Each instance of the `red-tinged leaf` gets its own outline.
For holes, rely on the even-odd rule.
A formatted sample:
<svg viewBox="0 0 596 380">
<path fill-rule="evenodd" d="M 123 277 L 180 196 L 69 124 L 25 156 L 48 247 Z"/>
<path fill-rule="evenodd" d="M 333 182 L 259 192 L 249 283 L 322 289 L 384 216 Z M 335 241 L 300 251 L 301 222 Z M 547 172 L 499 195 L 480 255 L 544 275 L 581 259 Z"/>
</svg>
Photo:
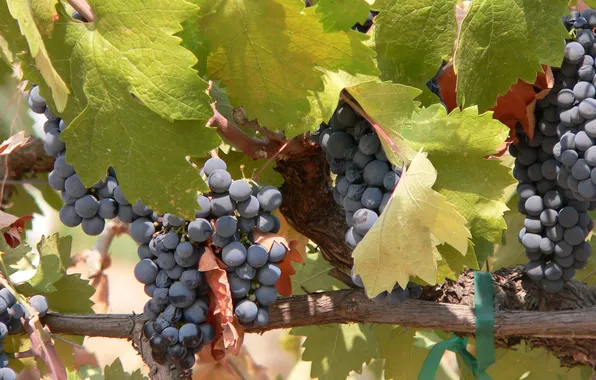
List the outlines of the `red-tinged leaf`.
<svg viewBox="0 0 596 380">
<path fill-rule="evenodd" d="M 493 118 L 500 121 L 511 129 L 511 138 L 515 141 L 515 126 L 518 122 L 523 126 L 524 130 L 528 136 L 533 137 L 535 124 L 534 111 L 537 100 L 543 98 L 547 95 L 554 83 L 553 74 L 549 66 L 543 66 L 544 73 L 539 73 L 534 85 L 520 80 L 511 87 L 507 94 L 499 97 L 495 106 L 491 109 L 494 113 Z M 456 97 L 456 86 L 457 76 L 454 70 L 453 63 L 451 60 L 442 70 L 439 76 L 438 81 L 441 97 L 449 112 L 457 108 Z M 502 150 L 496 156 L 502 155 L 508 145 L 504 145 Z"/>
<path fill-rule="evenodd" d="M 281 276 L 279 280 L 275 285 L 280 295 L 286 297 L 290 297 L 292 294 L 292 287 L 291 280 L 290 276 L 296 274 L 295 270 L 292 266 L 288 256 L 286 258 L 277 264 L 281 270 Z"/>
<path fill-rule="evenodd" d="M 295 240 L 288 241 L 285 237 L 268 233 L 264 234 L 259 232 L 255 232 L 254 235 L 255 242 L 264 246 L 269 252 L 274 243 L 282 244 L 288 252 L 285 258 L 279 263 L 277 263 L 281 270 L 281 275 L 280 280 L 276 283 L 276 287 L 280 295 L 288 297 L 292 295 L 292 289 L 290 276 L 296 273 L 290 262 L 294 262 L 302 264 L 305 258 L 302 256 L 299 250 L 300 242 Z"/>
<path fill-rule="evenodd" d="M 15 150 L 28 144 L 31 138 L 25 136 L 25 131 L 23 130 L 11 136 L 0 144 L 0 156 L 8 155 Z"/>
<path fill-rule="evenodd" d="M 226 265 L 218 259 L 210 248 L 207 248 L 201 258 L 199 265 L 199 270 L 204 273 L 211 290 L 211 298 L 210 313 L 213 317 L 215 323 L 216 333 L 216 337 L 212 345 L 212 356 L 218 360 L 223 359 L 227 353 L 235 354 L 238 353 L 243 341 L 243 329 L 235 320 L 231 293 L 226 270 L 225 272 Z"/>
<path fill-rule="evenodd" d="M 25 223 L 33 218 L 31 216 L 24 216 L 17 219 L 9 225 L 9 229 L 3 233 L 3 235 L 7 243 L 11 248 L 15 248 L 20 244 L 22 239 L 22 235 L 25 229 Z M 11 219 L 12 215 L 1 212 L 5 215 L 0 216 L 0 220 L 7 215 L 10 216 L 6 218 L 7 221 Z M 0 223 L 0 227 L 1 225 L 4 223 Z"/>
</svg>

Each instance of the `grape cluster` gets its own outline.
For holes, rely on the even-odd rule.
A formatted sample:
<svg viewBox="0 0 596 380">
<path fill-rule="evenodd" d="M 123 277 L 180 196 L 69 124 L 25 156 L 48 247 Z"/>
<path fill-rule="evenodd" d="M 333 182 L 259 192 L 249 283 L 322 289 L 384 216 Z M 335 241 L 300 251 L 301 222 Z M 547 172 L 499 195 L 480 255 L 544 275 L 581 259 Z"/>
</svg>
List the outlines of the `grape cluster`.
<svg viewBox="0 0 596 380">
<path fill-rule="evenodd" d="M 556 292 L 563 288 L 564 282 L 572 278 L 576 270 L 584 268 L 591 253 L 591 245 L 585 241 L 594 224 L 587 212 L 596 208 L 596 89 L 596 46 L 592 28 L 596 27 L 596 11 L 590 9 L 580 13 L 575 11 L 562 20 L 575 39 L 567 41 L 562 66 L 553 70 L 555 80 L 553 88 L 547 96 L 538 102 L 535 113 L 537 122 L 534 137 L 531 141 L 519 127 L 517 133 L 519 143 L 511 147 L 510 152 L 516 157 L 514 175 L 519 180 L 518 193 L 520 198 L 519 211 L 526 215 L 525 226 L 520 233 L 519 238 L 530 261 L 525 268 L 529 277 L 539 282 L 546 291 Z"/>
<path fill-rule="evenodd" d="M 151 299 L 144 305 L 144 314 L 148 319 L 144 326 L 144 333 L 150 343 L 155 360 L 163 364 L 169 358 L 182 369 L 191 369 L 195 362 L 195 354 L 203 347 L 211 342 L 215 334 L 213 326 L 206 321 L 209 308 L 209 287 L 203 274 L 198 269 L 198 264 L 205 247 L 189 241 L 189 227 L 184 219 L 166 213 L 156 221 L 142 216 L 131 224 L 130 233 L 134 240 L 140 243 L 138 250 L 139 261 L 133 270 L 137 280 L 144 284 L 144 291 Z"/>
<path fill-rule="evenodd" d="M 554 144 L 559 138 L 547 135 L 551 133 L 542 127 L 547 134 L 536 129 L 534 139 L 530 140 L 520 128 L 517 134 L 519 142 L 515 145 L 510 146 L 510 152 L 515 158 L 514 176 L 519 180 L 517 191 L 519 197 L 518 210 L 525 216 L 524 227 L 519 234 L 519 240 L 526 250 L 526 255 L 530 261 L 525 268 L 530 279 L 540 282 L 543 289 L 549 292 L 556 292 L 562 289 L 564 282 L 572 278 L 576 269 L 583 268 L 592 249 L 585 239 L 592 226 L 591 220 L 587 214 L 590 202 L 569 198 L 557 182 L 561 172 L 561 164 L 555 160 L 552 151 Z"/>
<path fill-rule="evenodd" d="M 9 334 L 17 334 L 22 330 L 23 324 L 23 320 L 28 320 L 30 316 L 28 312 L 22 305 L 18 303 L 16 298 L 8 288 L 1 288 L 0 291 L 0 380 L 14 380 L 17 376 L 13 369 L 8 367 L 9 361 L 7 354 L 3 350 L 3 342 Z M 36 295 L 30 298 L 29 303 L 33 309 L 37 311 L 41 317 L 45 316 L 48 311 L 48 306 L 47 299 L 41 295 Z"/>
<path fill-rule="evenodd" d="M 333 196 L 336 203 L 344 208 L 347 222 L 349 228 L 345 236 L 345 242 L 354 249 L 372 227 L 386 206 L 402 174 L 402 169 L 394 166 L 388 161 L 379 138 L 369 123 L 346 104 L 340 104 L 331 119 L 329 125 L 323 124 L 312 136 L 324 151 L 332 173 L 336 174 L 335 185 L 333 189 Z"/>
<path fill-rule="evenodd" d="M 164 362 L 169 358 L 181 368 L 190 368 L 194 363 L 194 354 L 213 340 L 215 333 L 213 326 L 207 322 L 209 311 L 209 286 L 203 273 L 198 270 L 200 260 L 207 247 L 218 254 L 227 267 L 228 280 L 235 305 L 234 310 L 237 319 L 244 324 L 258 323 L 263 324 L 268 323 L 268 307 L 277 299 L 277 291 L 274 285 L 280 279 L 281 271 L 277 265 L 286 255 L 286 247 L 275 242 L 269 252 L 264 246 L 254 243 L 253 231 L 277 233 L 280 227 L 279 219 L 270 213 L 281 205 L 281 192 L 272 186 L 266 186 L 259 189 L 255 184 L 245 180 L 233 180 L 224 161 L 218 158 L 208 159 L 200 172 L 205 176 L 211 192 L 197 196 L 198 209 L 192 222 L 171 214 L 165 214 L 154 219 L 141 216 L 130 225 L 131 237 L 139 243 L 138 254 L 140 259 L 134 270 L 136 279 L 145 285 L 144 290 L 151 299 L 144 305 L 144 313 L 149 320 L 144 327 L 145 334 L 149 340 L 156 360 Z"/>
<path fill-rule="evenodd" d="M 71 165 L 67 163 L 65 158 L 66 150 L 65 144 L 60 139 L 60 133 L 67 128 L 67 124 L 53 113 L 47 106 L 45 99 L 39 95 L 39 87 L 35 86 L 30 92 L 28 103 L 31 110 L 36 113 L 45 115 L 47 119 L 44 125 L 44 149 L 48 155 L 56 157 L 53 171 L 49 172 L 48 181 L 49 185 L 54 189 L 61 192 L 61 197 L 65 203 L 60 210 L 59 215 L 61 222 L 68 227 L 75 227 L 80 225 L 85 233 L 92 236 L 99 235 L 104 229 L 106 220 L 117 217 L 125 223 L 130 223 L 139 217 L 151 215 L 152 211 L 143 204 L 140 200 L 133 205 L 127 201 L 118 183 L 115 172 L 111 167 L 105 179 L 95 184 L 90 188 L 85 187 Z"/>
</svg>

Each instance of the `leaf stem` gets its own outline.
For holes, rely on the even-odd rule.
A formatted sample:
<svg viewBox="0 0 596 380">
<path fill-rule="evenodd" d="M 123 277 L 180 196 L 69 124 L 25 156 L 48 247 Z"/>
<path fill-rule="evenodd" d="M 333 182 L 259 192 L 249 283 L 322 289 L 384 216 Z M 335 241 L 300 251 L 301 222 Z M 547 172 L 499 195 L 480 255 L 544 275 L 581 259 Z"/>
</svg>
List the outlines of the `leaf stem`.
<svg viewBox="0 0 596 380">
<path fill-rule="evenodd" d="M 93 22 L 97 19 L 90 5 L 84 0 L 68 0 L 68 2 L 86 21 L 87 22 Z"/>
</svg>

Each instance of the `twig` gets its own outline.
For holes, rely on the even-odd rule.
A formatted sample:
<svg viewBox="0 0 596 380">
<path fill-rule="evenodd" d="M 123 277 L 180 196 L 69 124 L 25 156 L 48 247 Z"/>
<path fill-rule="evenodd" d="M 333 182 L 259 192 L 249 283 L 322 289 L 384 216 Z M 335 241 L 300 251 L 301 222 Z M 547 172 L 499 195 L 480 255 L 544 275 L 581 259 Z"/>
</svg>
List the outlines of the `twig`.
<svg viewBox="0 0 596 380">
<path fill-rule="evenodd" d="M 207 124 L 209 126 L 215 127 L 220 135 L 228 140 L 242 151 L 248 156 L 255 159 L 261 158 L 266 158 L 268 155 L 267 150 L 268 146 L 268 142 L 267 140 L 255 138 L 247 135 L 237 126 L 228 120 L 216 110 L 216 102 L 212 102 L 212 107 L 214 114 L 210 119 Z"/>
<path fill-rule="evenodd" d="M 84 0 L 68 0 L 68 2 L 86 21 L 87 22 L 94 22 L 96 18 L 96 17 L 90 5 Z"/>
</svg>

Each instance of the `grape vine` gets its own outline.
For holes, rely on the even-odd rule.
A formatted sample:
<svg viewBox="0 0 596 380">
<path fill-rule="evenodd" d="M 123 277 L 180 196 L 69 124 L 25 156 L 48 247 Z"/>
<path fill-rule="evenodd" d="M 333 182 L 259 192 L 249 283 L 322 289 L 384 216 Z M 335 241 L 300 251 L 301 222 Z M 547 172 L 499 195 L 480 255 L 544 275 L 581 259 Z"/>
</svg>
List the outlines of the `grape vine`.
<svg viewBox="0 0 596 380">
<path fill-rule="evenodd" d="M 540 377 L 545 368 L 556 377 L 582 379 L 596 366 L 594 304 L 593 212 L 596 206 L 596 13 L 582 1 L 568 3 L 557 0 L 444 2 L 429 0 L 325 0 L 285 1 L 153 0 L 149 2 L 62 0 L 50 3 L 0 0 L 0 101 L 7 106 L 0 114 L 1 206 L 0 231 L 0 379 L 14 379 L 21 368 L 58 379 L 87 377 L 68 360 L 86 335 L 128 338 L 147 366 L 151 379 L 191 378 L 194 369 L 233 368 L 235 354 L 247 359 L 245 378 L 260 377 L 243 346 L 244 334 L 291 327 L 288 346 L 301 343 L 300 358 L 311 363 L 311 378 L 341 379 L 379 364 L 386 379 L 420 378 L 431 347 L 476 333 L 484 317 L 473 309 L 484 292 L 475 288 L 475 271 L 492 271 L 496 362 L 488 368 L 470 370 L 478 376 Z M 107 268 L 122 257 L 109 245 L 120 233 L 131 236 L 138 256 L 127 273 L 143 298 L 133 315 L 84 315 L 109 309 Z M 138 378 L 116 362 L 96 372 L 110 378 Z M 57 211 L 55 220 L 73 231 L 74 239 L 52 232 L 52 208 Z M 80 250 L 78 228 L 96 242 L 92 250 Z M 467 344 L 478 367 L 486 350 Z M 465 360 L 450 369 L 466 378 Z M 30 247 L 33 227 L 41 237 L 35 249 Z M 565 374 L 560 366 L 578 366 Z M 401 356 L 409 365 L 394 364 Z M 77 274 L 86 265 L 87 277 Z"/>
</svg>

